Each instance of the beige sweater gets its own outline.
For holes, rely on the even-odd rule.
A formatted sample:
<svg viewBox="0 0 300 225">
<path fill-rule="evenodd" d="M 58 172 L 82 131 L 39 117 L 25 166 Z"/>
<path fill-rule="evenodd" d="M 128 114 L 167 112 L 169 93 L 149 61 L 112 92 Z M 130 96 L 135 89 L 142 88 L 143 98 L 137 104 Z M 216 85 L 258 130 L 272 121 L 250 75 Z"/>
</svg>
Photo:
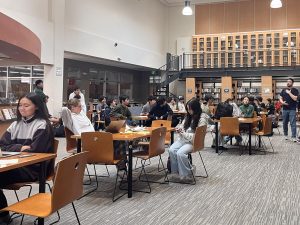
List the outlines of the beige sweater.
<svg viewBox="0 0 300 225">
<path fill-rule="evenodd" d="M 186 142 L 194 143 L 193 142 L 195 133 L 190 127 L 186 130 L 184 131 L 184 128 L 183 128 L 185 120 L 183 120 L 182 123 L 177 125 L 176 128 L 182 129 L 183 131 L 182 133 L 179 133 L 179 140 Z M 200 119 L 198 123 L 198 127 L 208 125 L 208 120 L 209 118 L 207 114 L 203 113 L 202 112 Z"/>
</svg>

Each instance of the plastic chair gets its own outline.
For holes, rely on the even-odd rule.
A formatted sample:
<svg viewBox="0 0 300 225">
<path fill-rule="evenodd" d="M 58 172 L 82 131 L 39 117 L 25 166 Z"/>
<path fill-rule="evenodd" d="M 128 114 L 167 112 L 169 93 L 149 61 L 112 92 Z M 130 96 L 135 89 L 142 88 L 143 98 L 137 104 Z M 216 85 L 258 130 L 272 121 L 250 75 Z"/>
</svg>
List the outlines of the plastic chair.
<svg viewBox="0 0 300 225">
<path fill-rule="evenodd" d="M 72 204 L 77 220 L 78 224 L 80 223 L 73 201 L 77 199 L 82 196 L 83 190 L 83 186 L 82 184 L 84 172 L 86 164 L 87 153 L 83 152 L 82 153 L 76 154 L 62 160 L 58 163 L 53 186 L 52 193 L 39 193 L 21 201 L 5 208 L 1 211 L 10 211 L 22 214 L 33 216 L 40 218 L 45 218 L 49 216 L 63 207 L 70 203 Z"/>
</svg>

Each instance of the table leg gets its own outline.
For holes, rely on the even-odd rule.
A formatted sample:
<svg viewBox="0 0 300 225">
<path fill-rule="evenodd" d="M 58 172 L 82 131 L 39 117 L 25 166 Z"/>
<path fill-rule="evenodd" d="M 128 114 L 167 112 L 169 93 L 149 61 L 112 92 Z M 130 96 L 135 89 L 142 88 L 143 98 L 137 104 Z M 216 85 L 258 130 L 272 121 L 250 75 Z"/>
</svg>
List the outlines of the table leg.
<svg viewBox="0 0 300 225">
<path fill-rule="evenodd" d="M 81 139 L 79 139 L 81 138 L 77 139 L 77 153 L 80 153 L 81 151 Z"/>
<path fill-rule="evenodd" d="M 252 153 L 251 149 L 252 151 L 251 147 L 252 149 L 251 143 L 252 129 L 252 123 L 249 123 L 249 155 L 253 154 Z"/>
<path fill-rule="evenodd" d="M 219 151 L 218 140 L 218 122 L 215 122 L 215 130 L 216 128 L 215 137 L 215 141 L 216 153 L 220 152 Z"/>
<path fill-rule="evenodd" d="M 128 145 L 128 173 L 127 177 L 128 187 L 128 198 L 131 198 L 132 196 L 132 142 L 129 142 Z"/>
<path fill-rule="evenodd" d="M 174 133 L 176 132 L 172 131 L 171 132 L 171 144 L 175 143 L 174 142 Z"/>
<path fill-rule="evenodd" d="M 40 163 L 39 180 L 39 193 L 45 193 L 45 189 L 46 175 L 46 161 L 41 163 Z M 44 225 L 44 218 L 38 218 L 38 225 Z"/>
</svg>

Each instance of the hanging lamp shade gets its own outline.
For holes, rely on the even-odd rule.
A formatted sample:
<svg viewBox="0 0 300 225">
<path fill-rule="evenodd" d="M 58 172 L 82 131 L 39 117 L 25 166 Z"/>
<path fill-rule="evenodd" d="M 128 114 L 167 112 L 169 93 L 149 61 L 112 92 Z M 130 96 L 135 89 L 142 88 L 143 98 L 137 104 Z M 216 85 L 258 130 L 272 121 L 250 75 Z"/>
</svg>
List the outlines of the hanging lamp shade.
<svg viewBox="0 0 300 225">
<path fill-rule="evenodd" d="M 270 4 L 270 7 L 276 9 L 277 8 L 281 8 L 282 7 L 282 3 L 281 0 L 272 0 Z"/>
<path fill-rule="evenodd" d="M 186 0 L 185 2 L 185 6 L 182 11 L 182 14 L 188 16 L 192 15 L 193 14 L 192 9 L 190 5 L 190 1 Z"/>
</svg>

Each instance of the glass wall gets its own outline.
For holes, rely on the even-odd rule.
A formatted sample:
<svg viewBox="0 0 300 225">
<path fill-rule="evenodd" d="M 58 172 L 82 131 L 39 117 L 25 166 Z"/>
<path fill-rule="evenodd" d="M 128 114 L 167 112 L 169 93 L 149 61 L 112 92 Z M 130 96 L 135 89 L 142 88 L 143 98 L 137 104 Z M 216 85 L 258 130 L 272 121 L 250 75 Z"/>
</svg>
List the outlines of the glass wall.
<svg viewBox="0 0 300 225">
<path fill-rule="evenodd" d="M 38 66 L 18 66 L 4 67 L 0 67 L 0 103 L 11 103 L 16 102 L 22 95 L 34 90 L 34 85 L 35 81 L 39 79 L 43 80 L 44 76 L 44 66 L 40 65 Z"/>
</svg>

